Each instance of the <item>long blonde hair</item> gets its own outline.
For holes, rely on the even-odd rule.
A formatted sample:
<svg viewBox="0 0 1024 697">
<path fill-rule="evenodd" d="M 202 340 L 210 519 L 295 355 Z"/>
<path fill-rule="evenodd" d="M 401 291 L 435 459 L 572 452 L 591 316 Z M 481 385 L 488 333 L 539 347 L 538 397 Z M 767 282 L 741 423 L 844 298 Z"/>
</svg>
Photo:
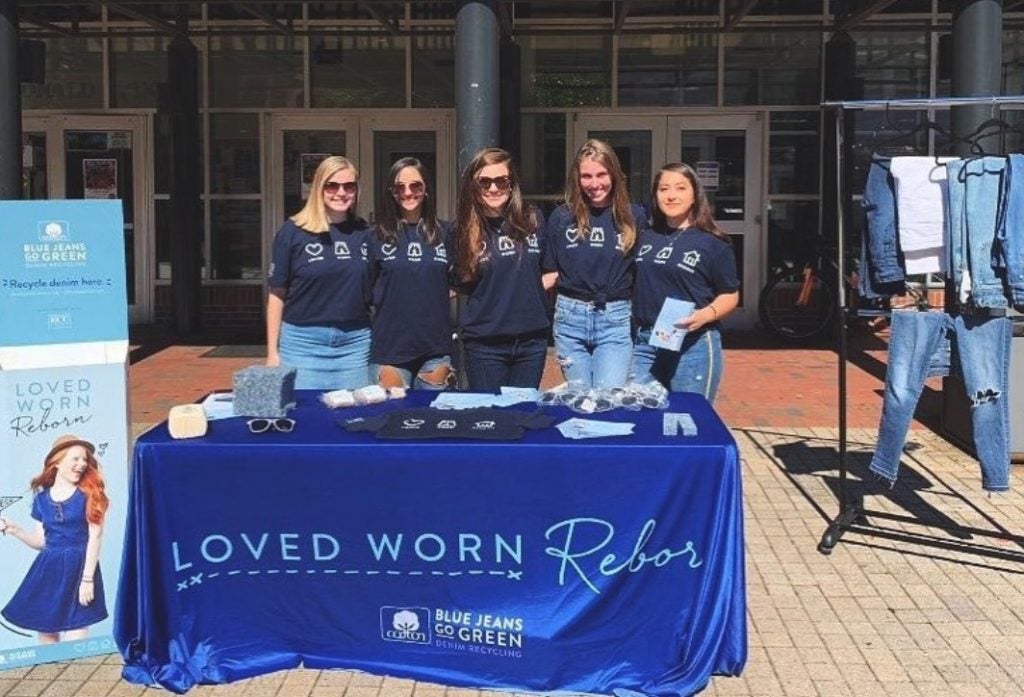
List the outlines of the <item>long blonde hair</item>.
<svg viewBox="0 0 1024 697">
<path fill-rule="evenodd" d="M 629 198 L 627 180 L 617 156 L 611 146 L 601 140 L 591 139 L 583 144 L 576 154 L 567 178 L 564 200 L 576 220 L 578 230 L 587 237 L 590 233 L 589 216 L 589 203 L 580 186 L 580 168 L 583 161 L 589 159 L 599 164 L 608 171 L 612 184 L 611 201 L 612 215 L 616 230 L 621 237 L 621 251 L 627 254 L 636 241 L 636 225 Z"/>
<path fill-rule="evenodd" d="M 316 233 L 323 233 L 329 231 L 330 223 L 323 200 L 323 188 L 328 179 L 341 170 L 351 169 L 357 182 L 359 177 L 358 169 L 350 160 L 343 156 L 329 156 L 320 163 L 315 172 L 310 187 L 310 191 L 303 208 L 291 218 L 296 225 L 309 232 Z M 357 218 L 358 190 L 352 205 L 348 212 L 349 220 Z"/>
</svg>

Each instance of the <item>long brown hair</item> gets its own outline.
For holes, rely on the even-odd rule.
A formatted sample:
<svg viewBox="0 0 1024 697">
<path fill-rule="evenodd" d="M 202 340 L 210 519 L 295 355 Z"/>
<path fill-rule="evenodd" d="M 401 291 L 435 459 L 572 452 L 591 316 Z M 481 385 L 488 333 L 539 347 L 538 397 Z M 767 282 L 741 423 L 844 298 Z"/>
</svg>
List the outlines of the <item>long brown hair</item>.
<svg viewBox="0 0 1024 697">
<path fill-rule="evenodd" d="M 685 163 L 675 162 L 663 165 L 653 179 L 651 193 L 651 198 L 653 206 L 652 215 L 652 228 L 662 231 L 666 231 L 668 227 L 667 221 L 657 202 L 657 194 L 662 174 L 668 172 L 677 173 L 687 178 L 694 192 L 693 214 L 694 226 L 699 229 L 711 233 L 728 244 L 732 244 L 730 236 L 714 221 L 712 208 L 707 198 L 706 193 L 694 169 Z"/>
<path fill-rule="evenodd" d="M 92 451 L 79 443 L 73 442 L 64 447 L 56 450 L 45 460 L 41 473 L 31 480 L 30 486 L 36 492 L 52 487 L 56 479 L 58 465 L 70 448 L 75 447 L 82 447 L 86 451 L 87 461 L 87 467 L 76 486 L 86 495 L 86 516 L 89 523 L 96 524 L 101 524 L 109 507 L 109 500 L 105 492 L 105 484 L 99 469 L 99 464 Z"/>
<path fill-rule="evenodd" d="M 509 199 L 505 205 L 503 213 L 504 218 L 503 231 L 518 244 L 522 244 L 528 236 L 536 232 L 537 220 L 532 208 L 525 205 L 522 199 L 518 175 L 511 156 L 507 151 L 497 148 L 487 148 L 478 152 L 462 173 L 459 188 L 456 225 L 456 236 L 458 251 L 456 262 L 456 275 L 459 281 L 467 283 L 477 280 L 484 251 L 484 229 L 486 212 L 480 199 L 476 176 L 486 166 L 504 164 L 508 167 L 510 180 Z"/>
<path fill-rule="evenodd" d="M 627 178 L 613 149 L 603 141 L 591 138 L 578 150 L 568 174 L 564 198 L 568 207 L 575 217 L 578 231 L 588 238 L 590 233 L 589 216 L 589 202 L 580 185 L 580 168 L 583 161 L 589 159 L 604 167 L 609 173 L 612 184 L 612 215 L 616 230 L 621 240 L 621 252 L 628 253 L 636 241 L 636 225 L 629 200 Z"/>
<path fill-rule="evenodd" d="M 423 180 L 425 188 L 418 227 L 426 243 L 430 246 L 436 246 L 440 240 L 434 201 L 430 194 L 430 184 L 426 168 L 420 160 L 414 157 L 404 157 L 395 162 L 391 168 L 383 194 L 384 200 L 381 210 L 381 219 L 378 225 L 377 233 L 381 242 L 395 243 L 402 218 L 402 210 L 392 194 L 392 188 L 404 168 L 414 168 Z"/>
</svg>

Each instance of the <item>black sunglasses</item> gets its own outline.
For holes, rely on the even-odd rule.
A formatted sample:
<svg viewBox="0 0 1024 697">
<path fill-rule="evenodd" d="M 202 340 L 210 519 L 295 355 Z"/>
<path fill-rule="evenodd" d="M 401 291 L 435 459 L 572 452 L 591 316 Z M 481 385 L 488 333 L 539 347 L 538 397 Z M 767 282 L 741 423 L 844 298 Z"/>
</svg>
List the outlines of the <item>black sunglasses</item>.
<svg viewBox="0 0 1024 697">
<path fill-rule="evenodd" d="M 498 190 L 502 192 L 507 191 L 511 188 L 512 182 L 510 176 L 486 177 L 475 177 L 475 182 L 481 191 L 488 191 L 492 186 L 496 186 Z"/>
<path fill-rule="evenodd" d="M 404 194 L 407 190 L 412 195 L 419 195 L 425 192 L 425 183 L 421 181 L 415 181 L 407 184 L 399 182 L 394 183 L 390 188 L 393 194 Z"/>
<path fill-rule="evenodd" d="M 342 190 L 347 194 L 354 194 L 358 189 L 358 183 L 354 181 L 348 182 L 335 182 L 329 181 L 324 183 L 323 188 L 324 191 L 329 194 L 334 194 L 341 190 Z"/>
<path fill-rule="evenodd" d="M 247 421 L 247 425 L 251 433 L 257 434 L 267 432 L 272 429 L 279 432 L 285 433 L 289 433 L 293 431 L 296 422 L 290 418 L 256 418 Z"/>
</svg>

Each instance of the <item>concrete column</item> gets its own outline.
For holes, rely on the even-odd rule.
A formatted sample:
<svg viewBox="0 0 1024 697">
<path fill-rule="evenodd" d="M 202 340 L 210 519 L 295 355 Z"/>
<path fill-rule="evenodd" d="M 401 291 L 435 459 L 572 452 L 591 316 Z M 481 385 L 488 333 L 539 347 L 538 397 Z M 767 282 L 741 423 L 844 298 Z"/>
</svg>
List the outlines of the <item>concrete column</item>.
<svg viewBox="0 0 1024 697">
<path fill-rule="evenodd" d="M 476 152 L 483 148 L 496 146 L 499 142 L 499 43 L 498 0 L 458 0 L 456 4 L 455 47 L 455 91 L 457 130 L 457 157 L 459 172 L 463 170 Z"/>
<path fill-rule="evenodd" d="M 953 58 L 951 91 L 953 97 L 996 96 L 1000 93 L 1002 51 L 1002 0 L 957 0 L 953 14 L 952 48 Z M 954 134 L 962 137 L 971 133 L 984 121 L 993 115 L 992 107 L 986 105 L 954 107 L 951 111 L 951 126 Z M 961 155 L 970 155 L 969 144 L 956 144 L 955 153 Z"/>
<path fill-rule="evenodd" d="M 18 65 L 18 23 L 17 0 L 0 0 L 0 200 L 14 200 L 22 198 L 21 117 L 21 101 Z"/>
</svg>

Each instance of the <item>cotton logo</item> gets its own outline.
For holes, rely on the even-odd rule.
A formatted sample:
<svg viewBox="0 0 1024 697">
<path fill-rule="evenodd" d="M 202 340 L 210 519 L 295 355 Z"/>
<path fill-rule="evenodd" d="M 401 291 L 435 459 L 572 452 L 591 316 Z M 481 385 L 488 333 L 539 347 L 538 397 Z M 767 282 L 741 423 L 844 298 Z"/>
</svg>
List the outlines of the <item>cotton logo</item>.
<svg viewBox="0 0 1024 697">
<path fill-rule="evenodd" d="M 422 257 L 422 248 L 420 243 L 416 242 L 410 242 L 407 248 L 407 256 L 410 258 L 418 258 Z"/>
<path fill-rule="evenodd" d="M 309 257 L 319 257 L 323 252 L 323 245 L 319 243 L 309 243 L 305 245 L 305 251 Z"/>
<path fill-rule="evenodd" d="M 51 242 L 64 241 L 68 239 L 67 230 L 68 223 L 64 221 L 43 221 L 38 224 L 38 237 L 40 241 Z"/>
<path fill-rule="evenodd" d="M 380 622 L 382 638 L 387 641 L 395 641 L 412 643 L 429 644 L 431 640 L 429 621 L 430 613 L 429 609 L 416 607 L 408 608 L 383 606 L 380 610 Z"/>
</svg>

